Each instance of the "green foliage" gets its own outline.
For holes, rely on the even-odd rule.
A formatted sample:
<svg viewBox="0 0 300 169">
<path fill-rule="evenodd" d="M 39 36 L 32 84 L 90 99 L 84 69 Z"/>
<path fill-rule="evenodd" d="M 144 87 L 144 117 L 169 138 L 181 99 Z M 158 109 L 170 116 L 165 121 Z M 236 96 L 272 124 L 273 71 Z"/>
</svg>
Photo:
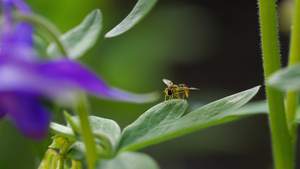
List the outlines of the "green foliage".
<svg viewBox="0 0 300 169">
<path fill-rule="evenodd" d="M 43 56 L 47 56 L 46 50 L 47 46 L 46 42 L 41 38 L 42 37 L 37 36 L 32 37 L 34 38 L 34 42 L 36 53 L 40 56 L 45 57 Z"/>
<path fill-rule="evenodd" d="M 292 66 L 281 70 L 276 72 L 269 77 L 268 82 L 269 85 L 281 90 L 285 91 L 290 90 L 299 90 L 300 88 L 300 63 L 299 63 Z"/>
<path fill-rule="evenodd" d="M 53 133 L 59 134 L 65 137 L 70 138 L 76 138 L 74 133 L 72 129 L 68 127 L 52 122 L 50 124 L 50 128 Z"/>
<path fill-rule="evenodd" d="M 60 37 L 60 39 L 65 46 L 68 54 L 68 57 L 73 59 L 77 59 L 85 54 L 89 49 L 93 47 L 99 36 L 102 26 L 102 16 L 99 9 L 93 11 L 85 17 L 85 19 L 77 26 L 66 33 Z M 49 45 L 47 49 L 47 53 L 51 56 L 55 56 L 60 55 L 60 51 L 56 44 L 54 43 L 53 43 Z"/>
<path fill-rule="evenodd" d="M 103 144 L 104 139 L 108 139 L 105 141 L 109 141 L 107 146 L 113 146 L 109 148 L 111 148 L 115 149 L 115 148 L 119 141 L 119 139 L 121 135 L 121 130 L 119 126 L 116 122 L 112 120 L 99 117 L 95 116 L 89 116 L 89 120 L 93 134 L 95 135 L 95 137 L 99 138 L 98 141 L 99 143 Z M 72 116 L 69 121 L 70 123 L 70 120 L 77 126 L 75 127 L 81 129 L 79 118 L 78 116 Z M 70 126 L 72 129 L 71 125 L 67 125 Z"/>
<path fill-rule="evenodd" d="M 78 141 L 74 143 L 70 148 L 67 154 L 68 156 L 69 157 L 74 160 L 80 161 L 85 160 L 86 157 L 85 156 L 86 152 L 85 147 L 83 142 Z"/>
<path fill-rule="evenodd" d="M 106 160 L 106 159 L 103 160 L 98 163 L 96 167 L 98 169 L 159 169 L 159 167 L 155 161 L 149 156 L 143 153 L 133 152 L 125 152 L 120 154 L 115 158 Z"/>
<path fill-rule="evenodd" d="M 53 141 L 51 145 L 50 144 L 49 148 L 56 149 L 62 149 L 64 145 L 65 145 L 68 140 L 66 139 L 67 138 L 59 135 L 56 135 L 52 137 Z"/>
<path fill-rule="evenodd" d="M 150 11 L 153 7 L 157 1 L 158 0 L 139 0 L 133 9 L 127 17 L 120 23 L 104 36 L 108 38 L 117 36 L 129 30 L 130 29 L 145 17 L 146 14 L 150 12 Z"/>
<path fill-rule="evenodd" d="M 124 129 L 119 147 L 118 146 L 119 151 L 128 151 L 134 150 L 175 137 L 200 129 L 214 125 L 238 119 L 248 115 L 256 114 L 257 112 L 239 114 L 235 113 L 235 110 L 247 103 L 258 91 L 260 87 L 256 87 L 219 100 L 211 103 L 200 108 L 182 117 L 181 117 L 188 105 L 185 101 L 181 100 L 178 101 L 178 109 L 175 105 L 178 100 L 173 100 L 171 106 L 166 103 L 161 103 L 151 108 L 134 122 Z"/>
<path fill-rule="evenodd" d="M 135 150 L 167 140 L 187 133 L 207 127 L 235 120 L 239 119 L 246 116 L 265 113 L 265 103 L 258 103 L 263 105 L 258 109 L 254 109 L 249 106 L 243 109 L 237 110 L 242 106 L 248 102 L 258 91 L 260 86 L 229 96 L 206 105 L 183 116 L 189 104 L 183 100 L 174 99 L 171 101 L 160 103 L 150 109 L 143 114 L 134 122 L 125 128 L 121 135 L 121 129 L 116 122 L 112 120 L 94 116 L 89 116 L 89 120 L 96 145 L 97 152 L 100 156 L 100 161 L 97 165 L 102 169 L 108 169 L 112 167 L 118 169 L 126 169 L 131 166 L 131 168 L 140 168 L 143 163 L 150 165 L 143 165 L 152 169 L 158 168 L 157 165 L 151 158 L 144 154 L 132 152 L 129 152 Z M 82 137 L 80 122 L 78 116 L 71 116 L 65 112 L 66 119 L 68 123 L 67 127 L 52 122 L 50 126 L 53 132 L 60 136 L 52 137 L 57 141 L 55 148 L 62 148 L 61 143 L 66 139 L 75 139 L 77 141 L 71 146 L 67 152 L 67 156 L 74 160 L 85 160 L 85 148 Z M 75 135 L 73 129 L 78 130 Z"/>
</svg>

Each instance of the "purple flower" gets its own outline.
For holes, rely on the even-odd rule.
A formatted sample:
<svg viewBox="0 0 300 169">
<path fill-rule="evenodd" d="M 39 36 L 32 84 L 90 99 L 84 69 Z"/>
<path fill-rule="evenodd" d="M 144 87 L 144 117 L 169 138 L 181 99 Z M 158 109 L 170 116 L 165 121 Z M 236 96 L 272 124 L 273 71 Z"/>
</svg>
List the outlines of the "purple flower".
<svg viewBox="0 0 300 169">
<path fill-rule="evenodd" d="M 33 25 L 24 21 L 14 21 L 12 15 L 13 8 L 23 14 L 31 14 L 30 8 L 21 0 L 0 0 L 2 7 L 4 16 L 2 28 L 0 47 L 0 118 L 6 115 L 10 116 L 12 120 L 25 135 L 33 139 L 40 139 L 44 137 L 48 127 L 50 119 L 48 111 L 41 103 L 41 98 L 54 99 L 68 95 L 76 91 L 81 90 L 100 97 L 116 100 L 140 103 L 148 102 L 154 99 L 152 94 L 146 95 L 140 95 L 127 92 L 111 87 L 93 73 L 88 69 L 75 61 L 68 59 L 60 59 L 52 61 L 43 61 L 38 59 L 35 55 L 32 36 L 33 34 Z"/>
</svg>

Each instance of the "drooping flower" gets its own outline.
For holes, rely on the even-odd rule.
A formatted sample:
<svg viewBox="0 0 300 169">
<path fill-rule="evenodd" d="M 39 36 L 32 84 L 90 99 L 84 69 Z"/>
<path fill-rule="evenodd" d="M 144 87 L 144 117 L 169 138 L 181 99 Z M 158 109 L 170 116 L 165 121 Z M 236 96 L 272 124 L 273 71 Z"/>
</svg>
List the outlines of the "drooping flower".
<svg viewBox="0 0 300 169">
<path fill-rule="evenodd" d="M 76 61 L 64 58 L 51 61 L 44 61 L 37 58 L 35 54 L 33 43 L 33 27 L 30 23 L 23 21 L 14 21 L 12 14 L 14 7 L 19 13 L 30 15 L 31 11 L 27 4 L 21 0 L 1 0 L 4 18 L 1 30 L 0 55 L 0 118 L 6 115 L 10 116 L 12 120 L 25 135 L 33 139 L 40 139 L 44 137 L 48 127 L 50 119 L 48 111 L 41 103 L 41 98 L 54 99 L 72 93 L 77 90 L 81 90 L 97 96 L 104 97 L 110 99 L 140 103 L 148 102 L 154 99 L 152 94 L 146 95 L 141 95 L 129 93 L 116 88 L 111 87 L 102 80 L 87 68 Z"/>
</svg>

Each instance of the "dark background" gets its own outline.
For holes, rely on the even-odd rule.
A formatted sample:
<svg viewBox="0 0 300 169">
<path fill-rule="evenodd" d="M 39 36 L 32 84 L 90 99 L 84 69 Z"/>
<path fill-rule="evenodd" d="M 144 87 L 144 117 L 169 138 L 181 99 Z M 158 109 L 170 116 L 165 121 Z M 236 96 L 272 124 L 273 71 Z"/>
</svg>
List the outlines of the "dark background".
<svg viewBox="0 0 300 169">
<path fill-rule="evenodd" d="M 189 0 L 185 1 L 173 0 L 160 0 L 152 11 L 145 17 L 143 21 L 121 36 L 104 40 L 103 35 L 120 22 L 132 9 L 136 1 L 113 0 L 107 1 L 92 0 L 88 1 L 58 0 L 46 0 L 40 1 L 28 0 L 34 11 L 52 21 L 63 33 L 80 23 L 92 9 L 99 8 L 103 15 L 103 29 L 102 34 L 94 48 L 84 57 L 79 60 L 88 65 L 106 80 L 111 85 L 133 92 L 142 93 L 156 91 L 162 92 L 166 86 L 162 81 L 163 77 L 169 79 L 176 83 L 183 83 L 193 87 L 198 87 L 200 91 L 191 92 L 189 100 L 191 109 L 232 94 L 263 84 L 263 73 L 260 43 L 257 0 L 233 1 L 211 0 Z M 208 128 L 140 150 L 150 155 L 158 162 L 162 169 L 264 169 L 272 168 L 270 133 L 268 126 L 268 119 L 266 115 L 259 115 Z M 9 123 L 6 117 L 5 120 L 0 122 L 0 168 L 35 168 L 40 161 L 34 157 L 37 153 L 41 158 L 51 139 L 47 139 L 41 143 L 28 141 Z M 91 114 L 116 120 L 122 128 L 134 121 L 138 116 L 157 103 L 162 102 L 165 96 L 161 92 L 161 99 L 154 103 L 140 105 L 105 101 L 90 97 Z M 280 32 L 282 61 L 284 66 L 287 61 L 289 37 L 289 26 L 279 24 L 284 32 Z M 264 88 L 263 87 L 253 100 L 265 100 Z M 290 20 L 279 10 L 279 18 L 283 23 Z M 278 9 L 287 6 L 282 3 L 290 1 L 278 1 Z M 289 7 L 286 11 L 292 11 Z"/>
</svg>

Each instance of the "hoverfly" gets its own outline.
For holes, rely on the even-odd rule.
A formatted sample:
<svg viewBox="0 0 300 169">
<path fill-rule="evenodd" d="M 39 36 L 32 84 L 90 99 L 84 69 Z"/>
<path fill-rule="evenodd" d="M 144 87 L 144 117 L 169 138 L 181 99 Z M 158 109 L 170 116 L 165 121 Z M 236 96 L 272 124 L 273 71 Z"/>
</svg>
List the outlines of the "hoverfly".
<svg viewBox="0 0 300 169">
<path fill-rule="evenodd" d="M 170 106 L 171 101 L 175 95 L 178 99 L 182 99 L 186 101 L 184 98 L 184 96 L 189 97 L 189 90 L 199 90 L 198 88 L 190 87 L 186 86 L 188 85 L 182 84 L 176 85 L 171 81 L 167 79 L 163 79 L 163 81 L 168 87 L 163 91 L 165 94 L 165 102 L 167 97 L 169 97 L 170 102 L 169 103 Z M 181 98 L 180 94 L 183 94 Z M 176 103 L 176 107 L 177 105 L 178 100 Z"/>
</svg>

